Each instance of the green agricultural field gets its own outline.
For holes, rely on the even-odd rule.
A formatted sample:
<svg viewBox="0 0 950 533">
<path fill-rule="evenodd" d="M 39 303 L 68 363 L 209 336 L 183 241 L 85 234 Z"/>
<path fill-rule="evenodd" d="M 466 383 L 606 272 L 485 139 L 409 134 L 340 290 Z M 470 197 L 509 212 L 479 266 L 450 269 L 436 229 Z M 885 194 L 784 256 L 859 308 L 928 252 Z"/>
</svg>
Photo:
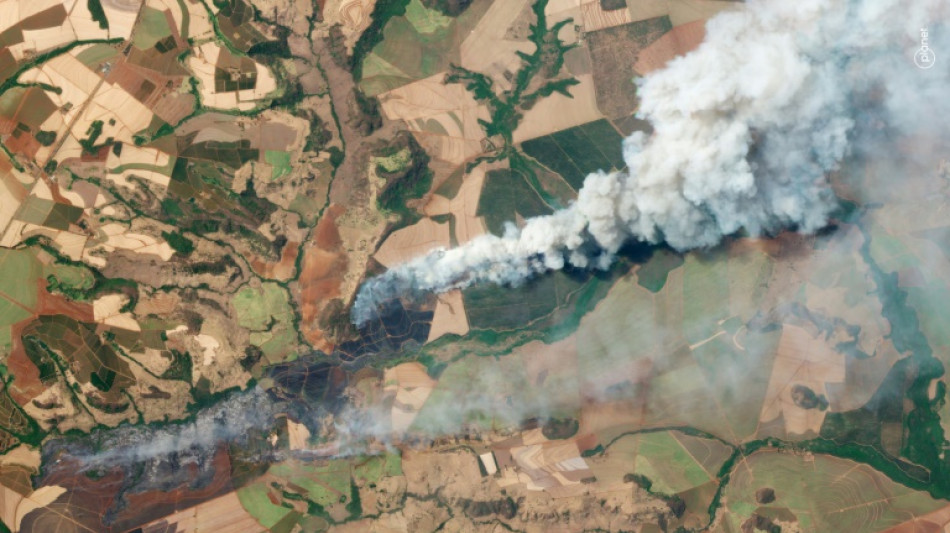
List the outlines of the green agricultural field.
<svg viewBox="0 0 950 533">
<path fill-rule="evenodd" d="M 45 199 L 34 196 L 28 196 L 26 200 L 21 205 L 15 217 L 18 220 L 32 224 L 41 225 L 48 219 L 56 203 L 51 200 Z"/>
<path fill-rule="evenodd" d="M 169 26 L 164 12 L 158 10 L 150 7 L 144 7 L 143 9 L 133 37 L 133 45 L 140 50 L 146 50 L 152 48 L 156 43 L 162 39 L 172 35 L 171 29 Z"/>
<path fill-rule="evenodd" d="M 45 278 L 51 276 L 55 277 L 60 286 L 79 291 L 85 291 L 92 288 L 95 283 L 95 279 L 91 271 L 87 268 L 73 265 L 56 263 L 44 267 L 43 271 Z"/>
<path fill-rule="evenodd" d="M 38 285 L 36 281 L 42 274 L 42 267 L 33 254 L 25 250 L 18 250 L 0 249 L 0 270 L 4 275 L 0 277 L 0 349 L 9 346 L 12 340 L 10 326 L 31 317 L 37 305 Z"/>
<path fill-rule="evenodd" d="M 88 67 L 95 69 L 102 63 L 119 54 L 119 52 L 112 46 L 104 44 L 94 44 L 77 54 L 77 59 Z"/>
<path fill-rule="evenodd" d="M 270 180 L 275 181 L 290 173 L 292 170 L 290 153 L 276 150 L 267 150 L 264 155 L 266 163 L 270 164 L 273 168 Z"/>
<path fill-rule="evenodd" d="M 279 505 L 275 505 L 269 498 L 268 493 L 272 490 L 262 481 L 258 481 L 249 485 L 243 487 L 237 490 L 237 495 L 242 505 L 247 511 L 252 516 L 265 527 L 269 529 L 279 522 L 289 513 L 293 512 L 293 510 Z"/>
<path fill-rule="evenodd" d="M 580 189 L 584 179 L 589 173 L 601 170 L 621 169 L 625 166 L 621 149 L 622 136 L 608 121 L 602 119 L 597 121 L 585 124 L 522 143 L 521 147 L 524 152 L 546 167 L 561 175 L 576 190 Z"/>
<path fill-rule="evenodd" d="M 916 311 L 921 324 L 921 328 L 931 343 L 935 346 L 950 347 L 950 330 L 947 326 L 947 318 L 950 314 L 950 289 L 942 285 L 933 284 L 935 286 L 921 287 L 907 287 L 908 302 Z M 938 350 L 936 355 L 947 352 Z M 945 356 L 944 363 L 950 363 Z"/>
<path fill-rule="evenodd" d="M 375 483 L 384 478 L 402 475 L 401 458 L 397 453 L 386 453 L 386 454 L 353 459 L 353 478 L 362 480 L 367 483 Z"/>
<path fill-rule="evenodd" d="M 609 481 L 620 481 L 625 475 L 634 474 L 645 476 L 652 482 L 651 491 L 660 494 L 673 495 L 701 486 L 715 479 L 718 468 L 710 472 L 692 456 L 674 436 L 671 432 L 655 432 L 623 436 L 606 447 L 605 462 L 592 461 L 592 467 L 598 480 Z"/>
<path fill-rule="evenodd" d="M 293 314 L 286 290 L 276 283 L 269 282 L 262 284 L 260 288 L 244 287 L 234 296 L 233 303 L 239 324 L 251 330 L 250 339 L 251 343 L 261 348 L 268 360 L 274 363 L 281 361 L 291 354 L 298 338 L 293 325 Z"/>
<path fill-rule="evenodd" d="M 566 305 L 571 296 L 593 281 L 580 277 L 575 277 L 568 273 L 559 271 L 535 278 L 518 287 L 504 287 L 492 284 L 477 285 L 464 290 L 463 295 L 467 315 L 472 328 L 497 330 L 521 328 L 551 314 L 560 307 Z"/>
<path fill-rule="evenodd" d="M 373 96 L 447 70 L 451 63 L 460 64 L 459 47 L 463 38 L 467 36 L 490 5 L 490 2 L 476 2 L 456 18 L 447 17 L 435 10 L 428 9 L 418 0 L 409 0 L 404 15 L 391 17 L 383 29 L 383 38 L 362 61 L 360 88 L 368 95 Z"/>
<path fill-rule="evenodd" d="M 295 462 L 287 462 L 276 464 L 270 468 L 269 474 L 282 478 L 306 491 L 306 497 L 322 506 L 327 507 L 340 502 L 341 496 L 349 496 L 351 469 L 348 459 L 330 461 L 327 465 L 317 466 L 309 463 Z M 289 492 L 294 492 L 293 487 L 284 487 Z"/>
<path fill-rule="evenodd" d="M 552 213 L 551 207 L 545 203 L 537 191 L 526 181 L 523 173 L 509 170 L 500 169 L 487 172 L 486 178 L 479 201 L 477 214 L 484 217 L 489 231 L 499 235 L 504 233 L 505 223 L 515 222 L 517 217 L 527 218 Z"/>
<path fill-rule="evenodd" d="M 263 283 L 260 288 L 244 287 L 234 297 L 233 304 L 237 313 L 238 323 L 243 327 L 253 330 L 266 330 L 273 319 L 282 318 L 290 313 L 289 300 L 286 291 L 275 283 Z"/>
<path fill-rule="evenodd" d="M 418 0 L 412 0 L 407 4 L 405 17 L 420 34 L 432 34 L 440 30 L 444 30 L 448 28 L 452 22 L 452 18 L 446 16 L 435 10 L 427 8 Z"/>
<path fill-rule="evenodd" d="M 737 466 L 723 494 L 727 512 L 724 517 L 723 531 L 739 532 L 741 524 L 754 513 L 765 516 L 773 516 L 783 510 L 789 511 L 797 520 L 801 531 L 846 531 L 856 533 L 868 533 L 882 531 L 944 506 L 946 502 L 935 500 L 925 493 L 913 490 L 894 482 L 870 467 L 847 460 L 818 455 L 808 458 L 802 456 L 769 452 L 760 452 L 750 456 Z M 768 487 L 775 491 L 775 501 L 760 505 L 755 499 L 756 491 Z"/>
</svg>

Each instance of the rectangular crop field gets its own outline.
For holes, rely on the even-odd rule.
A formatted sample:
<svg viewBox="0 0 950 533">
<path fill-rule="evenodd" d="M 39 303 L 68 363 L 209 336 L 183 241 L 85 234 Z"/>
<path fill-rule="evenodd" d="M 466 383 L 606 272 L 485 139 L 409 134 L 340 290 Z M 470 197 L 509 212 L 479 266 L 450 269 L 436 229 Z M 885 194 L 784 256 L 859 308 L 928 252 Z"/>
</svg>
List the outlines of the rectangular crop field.
<svg viewBox="0 0 950 533">
<path fill-rule="evenodd" d="M 609 121 L 602 119 L 528 141 L 521 144 L 522 150 L 548 168 L 558 173 L 577 190 L 583 185 L 584 178 L 590 173 L 599 170 L 608 171 L 625 167 L 622 152 L 622 136 Z"/>
</svg>

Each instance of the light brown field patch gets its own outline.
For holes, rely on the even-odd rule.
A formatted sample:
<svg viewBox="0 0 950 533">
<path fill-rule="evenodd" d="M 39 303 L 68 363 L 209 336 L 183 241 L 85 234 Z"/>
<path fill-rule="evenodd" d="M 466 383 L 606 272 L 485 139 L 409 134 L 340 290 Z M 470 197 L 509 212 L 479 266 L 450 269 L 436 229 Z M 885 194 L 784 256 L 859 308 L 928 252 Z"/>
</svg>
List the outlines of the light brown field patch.
<svg viewBox="0 0 950 533">
<path fill-rule="evenodd" d="M 794 386 L 799 385 L 806 386 L 819 395 L 827 396 L 826 383 L 843 383 L 845 379 L 845 357 L 819 338 L 817 332 L 813 333 L 799 326 L 784 324 L 779 343 L 771 377 L 760 417 L 760 422 L 767 423 L 782 415 L 786 430 L 789 434 L 800 435 L 810 432 L 818 433 L 828 411 L 816 408 L 806 409 L 795 404 L 792 391 Z"/>
<path fill-rule="evenodd" d="M 429 216 L 452 214 L 455 220 L 455 234 L 456 242 L 460 245 L 465 243 L 480 235 L 488 233 L 483 218 L 477 215 L 479 200 L 486 176 L 484 166 L 481 165 L 464 177 L 463 183 L 455 197 L 451 200 L 437 194 L 432 195 L 424 210 L 425 214 Z"/>
<path fill-rule="evenodd" d="M 389 235 L 374 255 L 375 259 L 383 265 L 390 268 L 426 254 L 434 249 L 443 248 L 448 248 L 450 243 L 449 223 L 438 223 L 429 218 L 424 218 L 416 224 L 398 230 Z"/>
<path fill-rule="evenodd" d="M 479 120 L 490 120 L 489 113 L 485 106 L 476 102 L 469 92 L 460 84 L 443 84 L 444 74 L 440 74 L 405 85 L 381 94 L 379 98 L 383 112 L 389 120 L 403 120 L 431 156 L 458 164 L 482 152 L 481 141 L 485 135 Z"/>
<path fill-rule="evenodd" d="M 621 25 L 633 22 L 630 10 L 622 8 L 614 10 L 606 11 L 602 9 L 600 0 L 590 0 L 581 4 L 582 17 L 585 31 L 593 31 L 609 27 Z"/>
<path fill-rule="evenodd" d="M 409 428 L 435 387 L 437 382 L 429 376 L 424 366 L 417 362 L 409 362 L 386 370 L 384 376 L 385 392 L 394 396 L 394 402 L 391 410 L 392 430 L 398 433 L 403 433 Z"/>
<path fill-rule="evenodd" d="M 431 342 L 447 334 L 466 335 L 470 329 L 462 295 L 460 289 L 437 295 L 437 302 L 433 317 L 427 342 Z"/>
<path fill-rule="evenodd" d="M 517 128 L 513 133 L 513 142 L 518 143 L 583 124 L 604 118 L 597 105 L 595 82 L 592 74 L 583 74 L 575 77 L 580 83 L 569 88 L 571 98 L 557 92 L 539 101 L 529 110 L 524 113 L 524 117 Z"/>
</svg>

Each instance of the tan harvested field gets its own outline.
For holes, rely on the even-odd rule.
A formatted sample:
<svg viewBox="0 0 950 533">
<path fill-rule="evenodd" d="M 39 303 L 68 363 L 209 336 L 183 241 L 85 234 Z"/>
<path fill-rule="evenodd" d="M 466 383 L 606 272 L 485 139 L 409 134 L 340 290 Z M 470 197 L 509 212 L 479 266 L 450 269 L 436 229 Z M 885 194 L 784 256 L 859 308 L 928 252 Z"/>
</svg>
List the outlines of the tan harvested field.
<svg viewBox="0 0 950 533">
<path fill-rule="evenodd" d="M 403 121 L 432 156 L 451 162 L 460 163 L 480 153 L 484 132 L 478 120 L 486 120 L 490 118 L 486 107 L 476 102 L 468 91 L 460 84 L 443 84 L 444 74 L 439 74 L 383 93 L 379 97 L 382 110 L 388 119 Z"/>
<path fill-rule="evenodd" d="M 22 495 L 5 486 L 0 485 L 0 518 L 15 531 L 20 531 L 20 526 L 23 519 L 28 513 L 36 509 L 45 507 L 67 491 L 63 487 L 52 485 L 42 487 L 26 495 Z"/>
<path fill-rule="evenodd" d="M 603 118 L 605 118 L 597 106 L 596 91 L 593 74 L 583 74 L 575 77 L 580 83 L 569 88 L 572 98 L 567 97 L 559 93 L 555 93 L 548 97 L 541 100 L 529 110 L 524 113 L 524 117 L 519 126 L 513 133 L 513 142 L 519 143 Z"/>
<path fill-rule="evenodd" d="M 638 74 L 643 75 L 662 68 L 671 60 L 678 56 L 682 56 L 698 47 L 705 37 L 705 19 L 683 24 L 675 27 L 638 53 L 634 69 Z"/>
<path fill-rule="evenodd" d="M 155 148 L 141 147 L 133 145 L 124 146 L 119 156 L 115 155 L 114 151 L 110 151 L 106 161 L 107 168 L 113 168 L 124 165 L 135 164 L 149 165 L 163 167 L 169 163 L 170 158 L 169 154 Z"/>
<path fill-rule="evenodd" d="M 483 219 L 477 215 L 478 204 L 485 177 L 484 165 L 481 165 L 465 176 L 463 183 L 455 197 L 451 200 L 437 194 L 432 195 L 429 202 L 424 209 L 427 216 L 435 216 L 443 214 L 452 214 L 455 219 L 455 232 L 456 242 L 461 245 L 480 235 L 488 233 Z"/>
<path fill-rule="evenodd" d="M 185 509 L 148 524 L 142 527 L 142 533 L 157 533 L 167 531 L 169 526 L 174 526 L 174 531 L 185 532 L 244 533 L 266 531 L 243 507 L 236 492 L 230 492 L 222 496 L 208 501 L 193 507 Z"/>
<path fill-rule="evenodd" d="M 669 0 L 638 0 L 634 2 L 632 1 L 627 1 L 627 8 L 630 14 L 630 21 L 635 22 L 649 19 L 669 14 Z"/>
<path fill-rule="evenodd" d="M 28 54 L 40 53 L 76 41 L 97 39 L 128 38 L 142 2 L 138 0 L 127 1 L 117 0 L 105 0 L 101 2 L 109 24 L 108 29 L 102 29 L 92 16 L 84 3 L 76 0 L 44 0 L 40 1 L 6 0 L 0 3 L 0 32 L 12 27 L 25 18 L 45 12 L 44 15 L 59 9 L 60 17 L 65 10 L 66 19 L 50 17 L 50 26 L 21 29 L 23 40 L 8 47 L 9 52 L 17 61 L 21 60 Z"/>
<path fill-rule="evenodd" d="M 227 109 L 248 110 L 253 109 L 258 105 L 260 100 L 277 88 L 276 80 L 270 70 L 259 63 L 254 62 L 257 75 L 257 79 L 255 88 L 220 93 L 215 91 L 215 70 L 221 50 L 220 46 L 213 42 L 207 42 L 198 47 L 194 56 L 188 57 L 188 65 L 199 81 L 199 92 L 204 106 L 221 109 Z"/>
<path fill-rule="evenodd" d="M 582 4 L 581 8 L 582 14 L 583 26 L 585 31 L 593 31 L 601 29 L 625 24 L 633 22 L 630 10 L 624 8 L 608 11 L 601 9 L 601 0 L 589 0 Z"/>
<path fill-rule="evenodd" d="M 128 296 L 121 294 L 108 294 L 97 299 L 93 302 L 94 320 L 99 323 L 106 325 L 131 331 L 141 331 L 141 327 L 130 312 L 121 312 L 121 308 L 127 304 L 129 300 Z"/>
<path fill-rule="evenodd" d="M 393 432 L 402 433 L 409 428 L 435 387 L 437 382 L 429 376 L 424 366 L 417 362 L 411 362 L 398 365 L 386 370 L 384 374 L 385 393 L 395 396 L 391 412 L 391 423 Z"/>
<path fill-rule="evenodd" d="M 393 232 L 379 248 L 373 257 L 385 267 L 392 267 L 426 254 L 434 249 L 443 248 L 448 248 L 450 243 L 449 223 L 437 223 L 430 218 L 423 218 L 420 222 Z"/>
<path fill-rule="evenodd" d="M 791 435 L 801 435 L 811 432 L 817 433 L 828 411 L 815 408 L 805 409 L 796 405 L 793 400 L 792 390 L 795 385 L 806 386 L 819 395 L 828 396 L 826 386 L 832 383 L 845 383 L 845 357 L 819 338 L 817 331 L 810 331 L 798 326 L 785 324 L 780 339 L 767 392 L 763 405 L 760 421 L 764 423 L 772 421 L 781 416 L 785 425 L 786 432 Z M 831 409 L 836 410 L 836 406 L 832 404 Z"/>
<path fill-rule="evenodd" d="M 123 225 L 116 223 L 109 223 L 101 227 L 99 237 L 101 242 L 97 246 L 86 249 L 83 253 L 83 260 L 93 265 L 101 267 L 105 265 L 107 261 L 102 255 L 103 251 L 107 254 L 119 249 L 129 250 L 141 254 L 155 255 L 164 261 L 169 260 L 175 252 L 168 243 L 150 235 L 140 234 L 131 232 Z"/>
<path fill-rule="evenodd" d="M 669 0 L 669 16 L 674 27 L 700 20 L 704 21 L 714 16 L 720 12 L 726 10 L 739 8 L 742 5 L 729 1 L 703 0 Z"/>
<path fill-rule="evenodd" d="M 427 342 L 431 342 L 447 334 L 465 335 L 469 332 L 470 328 L 464 306 L 461 290 L 454 290 L 437 296 L 437 302 Z"/>
<path fill-rule="evenodd" d="M 312 435 L 305 425 L 288 419 L 287 423 L 288 441 L 289 439 L 288 447 L 292 450 L 303 450 L 308 449 L 309 445 L 308 441 Z"/>
</svg>

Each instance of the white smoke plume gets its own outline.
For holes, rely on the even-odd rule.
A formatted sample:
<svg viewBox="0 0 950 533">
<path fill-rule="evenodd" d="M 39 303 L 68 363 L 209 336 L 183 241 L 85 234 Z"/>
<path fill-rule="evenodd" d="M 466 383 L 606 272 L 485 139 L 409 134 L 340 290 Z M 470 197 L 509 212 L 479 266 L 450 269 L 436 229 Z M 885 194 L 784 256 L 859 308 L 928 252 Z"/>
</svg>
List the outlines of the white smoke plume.
<svg viewBox="0 0 950 533">
<path fill-rule="evenodd" d="M 357 325 L 373 317 L 380 302 L 412 292 L 441 292 L 478 283 L 518 284 L 529 276 L 568 265 L 605 268 L 623 244 L 632 240 L 668 244 L 679 251 L 714 246 L 725 236 L 741 232 L 760 237 L 790 228 L 808 234 L 824 227 L 837 202 L 828 178 L 848 151 L 861 111 L 857 101 L 864 99 L 881 108 L 890 128 L 919 127 L 919 119 L 935 115 L 933 96 L 947 90 L 950 58 L 929 71 L 916 68 L 911 58 L 919 45 L 919 31 L 929 25 L 932 48 L 939 18 L 948 11 L 945 0 L 752 0 L 707 22 L 707 38 L 694 52 L 670 62 L 666 68 L 638 81 L 639 116 L 651 123 L 655 131 L 649 137 L 639 132 L 624 140 L 625 172 L 589 174 L 573 205 L 554 214 L 529 219 L 520 230 L 511 225 L 504 236 L 485 235 L 452 250 L 440 250 L 398 266 L 362 285 L 351 315 Z"/>
</svg>

